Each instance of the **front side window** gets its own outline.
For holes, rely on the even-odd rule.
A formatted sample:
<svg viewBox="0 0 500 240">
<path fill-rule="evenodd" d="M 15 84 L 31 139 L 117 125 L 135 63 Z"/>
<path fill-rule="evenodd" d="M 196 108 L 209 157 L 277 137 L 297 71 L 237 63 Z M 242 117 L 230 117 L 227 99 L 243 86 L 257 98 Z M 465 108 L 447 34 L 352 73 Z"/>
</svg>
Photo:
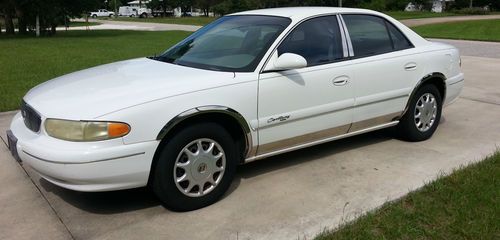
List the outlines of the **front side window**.
<svg viewBox="0 0 500 240">
<path fill-rule="evenodd" d="M 278 48 L 278 55 L 285 53 L 292 53 L 297 54 L 305 58 L 307 61 L 308 66 L 312 66 L 337 61 L 343 58 L 342 41 L 340 32 L 336 16 L 325 16 L 308 20 L 302 23 L 289 34 Z"/>
<path fill-rule="evenodd" d="M 379 17 L 368 15 L 352 15 L 348 14 L 343 16 L 353 46 L 354 56 L 359 57 L 368 56 L 386 53 L 397 50 L 407 49 L 412 45 L 401 32 L 385 20 Z"/>
<path fill-rule="evenodd" d="M 269 47 L 277 37 L 291 22 L 289 18 L 269 16 L 237 15 L 223 17 L 206 26 L 154 59 L 170 63 L 191 67 L 220 71 L 249 72 L 254 71 L 259 62 Z"/>
</svg>

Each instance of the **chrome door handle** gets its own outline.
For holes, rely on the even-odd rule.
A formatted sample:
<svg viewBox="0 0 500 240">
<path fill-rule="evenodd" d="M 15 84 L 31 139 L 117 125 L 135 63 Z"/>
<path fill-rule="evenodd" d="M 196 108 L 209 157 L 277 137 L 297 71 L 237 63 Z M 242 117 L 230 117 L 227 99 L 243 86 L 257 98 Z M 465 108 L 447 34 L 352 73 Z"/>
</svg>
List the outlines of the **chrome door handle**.
<svg viewBox="0 0 500 240">
<path fill-rule="evenodd" d="M 412 62 L 413 63 L 407 63 L 404 67 L 405 70 L 408 71 L 415 70 L 417 68 L 417 64 Z"/>
<path fill-rule="evenodd" d="M 347 84 L 349 80 L 349 77 L 347 76 L 340 76 L 333 79 L 333 85 L 338 86 L 342 86 Z"/>
</svg>

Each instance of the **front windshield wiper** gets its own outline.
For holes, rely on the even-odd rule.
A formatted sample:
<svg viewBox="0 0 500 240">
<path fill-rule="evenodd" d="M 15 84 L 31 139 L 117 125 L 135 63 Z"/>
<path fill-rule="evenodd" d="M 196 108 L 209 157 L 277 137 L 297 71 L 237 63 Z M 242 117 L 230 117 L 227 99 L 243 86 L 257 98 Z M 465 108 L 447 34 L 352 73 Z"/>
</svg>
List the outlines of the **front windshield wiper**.
<svg viewBox="0 0 500 240">
<path fill-rule="evenodd" d="M 156 56 L 156 53 L 154 56 L 146 57 L 149 59 L 163 62 L 167 63 L 171 63 L 176 64 L 178 63 L 175 63 L 175 59 L 171 58 L 169 58 L 159 55 L 161 56 Z"/>
</svg>

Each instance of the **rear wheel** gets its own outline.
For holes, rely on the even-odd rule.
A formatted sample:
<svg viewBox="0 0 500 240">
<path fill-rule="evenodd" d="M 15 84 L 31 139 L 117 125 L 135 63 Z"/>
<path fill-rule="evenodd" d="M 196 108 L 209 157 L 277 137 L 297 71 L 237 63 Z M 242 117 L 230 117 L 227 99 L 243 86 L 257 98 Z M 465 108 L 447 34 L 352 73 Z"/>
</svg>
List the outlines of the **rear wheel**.
<svg viewBox="0 0 500 240">
<path fill-rule="evenodd" d="M 414 97 L 410 100 L 409 107 L 406 112 L 400 120 L 400 121 L 396 128 L 400 137 L 405 140 L 410 141 L 422 141 L 430 138 L 438 127 L 441 116 L 442 108 L 442 100 L 440 92 L 435 85 L 427 84 L 418 89 Z"/>
<path fill-rule="evenodd" d="M 93 16 L 92 14 L 92 18 L 97 18 L 97 15 L 95 13 Z"/>
<path fill-rule="evenodd" d="M 215 202 L 226 192 L 232 181 L 236 167 L 238 153 L 237 152 L 237 147 L 230 134 L 220 125 L 213 123 L 199 123 L 187 127 L 179 131 L 166 142 L 161 150 L 154 172 L 154 176 L 152 184 L 154 191 L 163 203 L 170 209 L 180 211 L 186 211 L 193 210 L 207 206 Z"/>
</svg>

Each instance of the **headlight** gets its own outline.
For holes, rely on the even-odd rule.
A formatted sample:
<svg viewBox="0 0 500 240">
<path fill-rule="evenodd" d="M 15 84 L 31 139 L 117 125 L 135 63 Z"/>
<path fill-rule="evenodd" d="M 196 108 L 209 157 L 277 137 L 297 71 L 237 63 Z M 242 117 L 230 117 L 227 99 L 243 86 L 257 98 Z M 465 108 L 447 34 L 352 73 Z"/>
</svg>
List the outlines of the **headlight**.
<svg viewBox="0 0 500 240">
<path fill-rule="evenodd" d="M 125 123 L 116 122 L 82 121 L 77 121 L 54 119 L 47 119 L 45 122 L 45 128 L 48 135 L 59 139 L 71 141 L 97 141 L 111 139 L 121 137 L 127 135 L 130 131 L 130 126 Z"/>
</svg>

